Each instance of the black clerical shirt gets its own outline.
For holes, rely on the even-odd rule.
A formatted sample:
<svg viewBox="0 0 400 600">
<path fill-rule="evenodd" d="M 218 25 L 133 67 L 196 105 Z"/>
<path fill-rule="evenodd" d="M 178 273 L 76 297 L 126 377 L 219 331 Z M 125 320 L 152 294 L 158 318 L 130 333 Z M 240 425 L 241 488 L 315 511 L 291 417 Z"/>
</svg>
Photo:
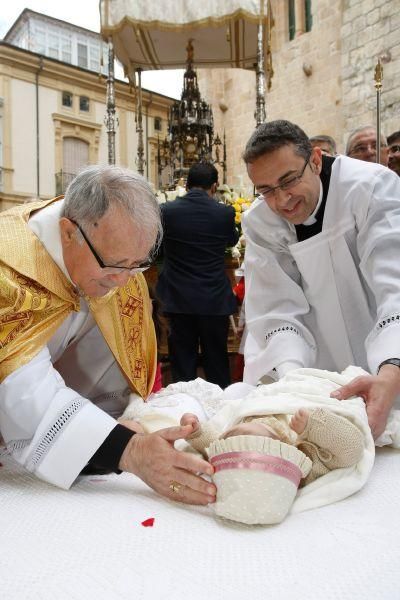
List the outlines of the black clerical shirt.
<svg viewBox="0 0 400 600">
<path fill-rule="evenodd" d="M 295 225 L 298 241 L 303 241 L 312 237 L 322 231 L 323 220 L 329 187 L 332 167 L 336 157 L 322 155 L 322 167 L 320 175 L 323 191 L 322 201 L 315 216 L 316 221 L 310 225 L 299 224 L 301 225 Z"/>
</svg>

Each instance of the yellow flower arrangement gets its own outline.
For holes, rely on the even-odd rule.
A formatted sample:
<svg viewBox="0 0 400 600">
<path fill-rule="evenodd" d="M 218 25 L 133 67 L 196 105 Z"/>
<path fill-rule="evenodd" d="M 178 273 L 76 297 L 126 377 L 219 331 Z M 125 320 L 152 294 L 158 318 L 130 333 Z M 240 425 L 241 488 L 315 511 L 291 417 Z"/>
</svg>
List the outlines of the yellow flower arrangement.
<svg viewBox="0 0 400 600">
<path fill-rule="evenodd" d="M 239 241 L 235 247 L 231 248 L 227 251 L 229 255 L 239 259 L 243 255 L 245 242 L 242 234 L 241 223 L 242 213 L 249 209 L 254 198 L 252 196 L 247 197 L 243 192 L 243 188 L 241 188 L 239 194 L 233 191 L 225 184 L 218 189 L 218 194 L 220 201 L 227 205 L 229 205 L 233 207 L 235 211 L 235 223 L 239 231 L 240 237 Z"/>
</svg>

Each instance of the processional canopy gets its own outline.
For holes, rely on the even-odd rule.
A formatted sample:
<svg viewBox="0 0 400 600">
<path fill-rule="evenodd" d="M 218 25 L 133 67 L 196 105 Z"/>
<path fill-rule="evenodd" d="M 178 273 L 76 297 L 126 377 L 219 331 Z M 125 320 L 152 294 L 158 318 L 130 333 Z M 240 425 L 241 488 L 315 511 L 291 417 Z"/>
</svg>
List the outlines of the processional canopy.
<svg viewBox="0 0 400 600">
<path fill-rule="evenodd" d="M 171 168 L 171 181 L 186 174 L 191 163 L 196 160 L 211 160 L 223 167 L 223 180 L 226 181 L 226 147 L 224 138 L 222 161 L 220 154 L 221 139 L 217 135 L 214 139 L 212 111 L 210 106 L 201 99 L 193 66 L 193 46 L 196 51 L 196 68 L 240 68 L 256 70 L 256 107 L 255 116 L 257 125 L 265 119 L 265 81 L 264 58 L 266 58 L 268 88 L 272 74 L 270 37 L 272 18 L 269 0 L 162 0 L 100 0 L 101 34 L 114 47 L 115 55 L 124 67 L 125 75 L 135 84 L 137 73 L 139 91 L 137 95 L 138 171 L 143 174 L 144 164 L 143 134 L 141 124 L 141 93 L 140 74 L 142 70 L 154 70 L 186 68 L 182 99 L 172 107 L 169 120 L 169 136 L 158 149 L 159 180 L 164 161 L 168 160 Z"/>
<path fill-rule="evenodd" d="M 257 30 L 261 19 L 264 25 L 268 19 L 267 10 L 264 10 L 264 0 L 190 0 L 100 0 L 101 30 L 104 39 L 112 38 L 116 56 L 125 68 L 126 74 L 132 80 L 135 69 L 152 70 L 185 68 L 187 60 L 185 50 L 189 37 L 193 40 L 196 51 L 196 68 L 213 68 L 218 67 L 254 69 L 257 62 Z"/>
</svg>

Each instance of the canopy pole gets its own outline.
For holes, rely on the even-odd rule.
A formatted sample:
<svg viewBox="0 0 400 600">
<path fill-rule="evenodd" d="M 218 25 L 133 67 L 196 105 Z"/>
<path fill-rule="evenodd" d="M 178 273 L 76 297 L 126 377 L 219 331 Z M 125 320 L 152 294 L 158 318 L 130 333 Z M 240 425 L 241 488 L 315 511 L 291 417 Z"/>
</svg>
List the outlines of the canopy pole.
<svg viewBox="0 0 400 600">
<path fill-rule="evenodd" d="M 137 78 L 136 99 L 136 131 L 138 135 L 137 156 L 136 162 L 139 174 L 144 175 L 144 149 L 143 136 L 142 113 L 142 95 L 141 76 L 142 70 L 140 67 L 136 69 Z"/>
<path fill-rule="evenodd" d="M 375 67 L 375 72 L 374 76 L 376 92 L 376 102 L 377 106 L 376 115 L 376 119 L 377 123 L 376 128 L 377 133 L 376 148 L 376 162 L 380 164 L 381 154 L 381 94 L 383 78 L 383 67 L 379 58 L 377 63 Z"/>
<path fill-rule="evenodd" d="M 265 100 L 266 86 L 264 59 L 264 0 L 260 0 L 260 17 L 258 26 L 257 45 L 257 56 L 256 79 L 256 110 L 255 112 L 256 126 L 258 126 L 266 120 Z"/>
<path fill-rule="evenodd" d="M 115 96 L 114 63 L 114 50 L 111 36 L 108 40 L 108 74 L 107 81 L 106 104 L 106 114 L 104 120 L 106 127 L 108 142 L 108 164 L 115 165 L 115 137 L 117 121 L 115 114 Z"/>
<path fill-rule="evenodd" d="M 223 183 L 226 184 L 227 182 L 227 160 L 226 143 L 226 139 L 225 130 L 224 128 L 223 145 Z"/>
</svg>

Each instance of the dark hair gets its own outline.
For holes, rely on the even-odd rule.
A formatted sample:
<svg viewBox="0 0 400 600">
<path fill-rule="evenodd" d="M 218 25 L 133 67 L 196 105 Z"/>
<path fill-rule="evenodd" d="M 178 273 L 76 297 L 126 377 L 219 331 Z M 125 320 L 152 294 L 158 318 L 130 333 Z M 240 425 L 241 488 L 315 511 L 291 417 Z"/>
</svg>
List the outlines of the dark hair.
<svg viewBox="0 0 400 600">
<path fill-rule="evenodd" d="M 391 145 L 398 140 L 400 140 L 400 130 L 394 132 L 390 135 L 387 137 L 387 141 L 388 145 Z"/>
<path fill-rule="evenodd" d="M 295 153 L 307 159 L 311 156 L 312 147 L 308 137 L 302 129 L 297 125 L 285 120 L 276 120 L 269 122 L 263 123 L 256 128 L 246 145 L 246 147 L 242 157 L 245 163 L 251 163 L 259 157 L 272 152 L 286 145 L 294 145 L 295 149 Z"/>
<path fill-rule="evenodd" d="M 202 163 L 196 163 L 191 166 L 188 174 L 187 183 L 187 188 L 190 189 L 194 187 L 201 188 L 205 190 L 209 190 L 213 184 L 218 182 L 218 172 L 212 163 L 200 162 Z"/>
<path fill-rule="evenodd" d="M 331 136 L 322 134 L 310 137 L 309 140 L 312 144 L 313 141 L 314 143 L 323 142 L 327 143 L 330 147 L 333 154 L 336 154 L 336 143 L 334 139 Z"/>
</svg>

